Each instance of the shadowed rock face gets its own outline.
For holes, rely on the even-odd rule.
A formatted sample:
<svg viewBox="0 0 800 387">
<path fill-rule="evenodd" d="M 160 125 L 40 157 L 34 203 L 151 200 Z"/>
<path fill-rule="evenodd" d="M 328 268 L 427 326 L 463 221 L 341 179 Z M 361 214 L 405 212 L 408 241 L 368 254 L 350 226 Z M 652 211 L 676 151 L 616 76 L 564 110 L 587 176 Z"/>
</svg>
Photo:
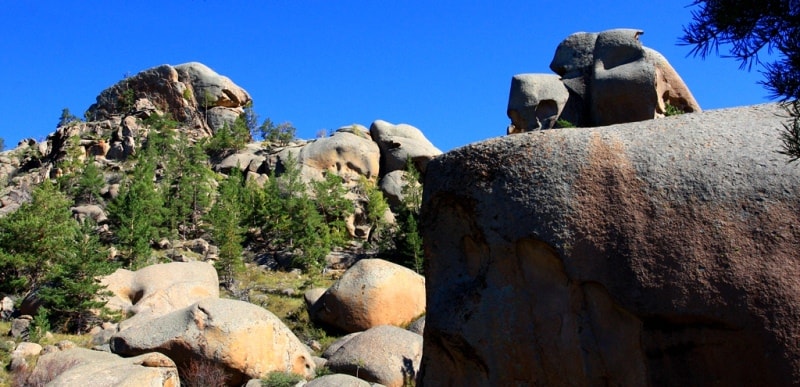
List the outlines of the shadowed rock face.
<svg viewBox="0 0 800 387">
<path fill-rule="evenodd" d="M 779 147 L 780 109 L 771 104 L 599 128 L 534 132 L 477 143 L 447 153 L 429 163 L 423 208 L 423 235 L 426 242 L 427 310 L 421 384 L 428 385 L 787 385 L 800 383 L 800 263 L 800 169 L 775 152 Z"/>
</svg>

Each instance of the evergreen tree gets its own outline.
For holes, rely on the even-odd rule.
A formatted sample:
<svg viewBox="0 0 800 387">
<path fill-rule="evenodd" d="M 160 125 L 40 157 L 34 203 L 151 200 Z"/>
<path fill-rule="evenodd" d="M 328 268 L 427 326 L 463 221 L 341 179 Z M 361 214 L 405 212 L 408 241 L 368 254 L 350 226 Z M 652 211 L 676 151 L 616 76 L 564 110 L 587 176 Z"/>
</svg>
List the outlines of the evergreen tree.
<svg viewBox="0 0 800 387">
<path fill-rule="evenodd" d="M 399 231 L 395 236 L 395 245 L 405 264 L 413 269 L 418 273 L 422 274 L 424 268 L 423 243 L 418 224 L 422 197 L 422 187 L 420 184 L 420 175 L 412 161 L 408 158 L 403 179 L 403 184 L 402 195 L 403 193 L 402 205 L 399 211 Z"/>
<path fill-rule="evenodd" d="M 316 202 L 318 212 L 323 216 L 329 229 L 332 242 L 336 245 L 343 245 L 346 241 L 348 237 L 345 220 L 350 215 L 354 213 L 354 206 L 352 202 L 345 197 L 348 192 L 341 177 L 333 173 L 327 172 L 324 180 L 316 181 L 311 184 L 312 191 Z"/>
<path fill-rule="evenodd" d="M 70 113 L 69 109 L 67 108 L 63 108 L 60 116 L 59 121 L 56 127 L 60 127 L 65 126 L 71 123 L 80 121 L 80 118 Z"/>
<path fill-rule="evenodd" d="M 276 126 L 269 117 L 262 122 L 258 129 L 258 130 L 263 140 L 280 146 L 284 146 L 295 139 L 296 129 L 290 122 L 285 122 Z"/>
<path fill-rule="evenodd" d="M 244 266 L 241 255 L 243 250 L 242 246 L 244 230 L 242 226 L 241 205 L 242 175 L 238 169 L 234 169 L 228 178 L 220 184 L 216 201 L 207 216 L 211 229 L 212 240 L 219 248 L 219 259 L 216 264 L 221 283 L 229 290 L 234 289 L 236 275 L 244 270 Z"/>
<path fill-rule="evenodd" d="M 367 200 L 366 209 L 367 220 L 371 226 L 369 234 L 367 239 L 367 243 L 374 243 L 382 239 L 387 230 L 388 225 L 384 218 L 386 213 L 389 209 L 389 206 L 381 191 L 373 181 L 369 180 L 362 176 L 359 183 L 361 188 L 364 192 Z M 385 246 L 380 249 L 384 250 Z"/>
<path fill-rule="evenodd" d="M 0 292 L 26 296 L 38 290 L 46 283 L 47 274 L 55 263 L 63 261 L 72 253 L 71 242 L 75 240 L 78 232 L 77 224 L 71 215 L 69 199 L 56 188 L 48 179 L 32 192 L 32 201 L 23 205 L 16 211 L 0 219 L 0 272 Z"/>
<path fill-rule="evenodd" d="M 107 249 L 101 244 L 91 221 L 86 220 L 72 245 L 73 252 L 65 257 L 59 264 L 53 266 L 46 276 L 46 285 L 39 291 L 38 296 L 50 314 L 50 321 L 62 331 L 78 332 L 87 327 L 94 316 L 93 312 L 105 306 L 105 302 L 99 300 L 97 296 L 105 294 L 104 287 L 99 283 L 98 276 L 110 274 L 116 269 L 116 265 L 107 260 Z"/>
<path fill-rule="evenodd" d="M 251 139 L 250 130 L 247 121 L 248 117 L 243 113 L 231 124 L 225 123 L 222 128 L 218 129 L 208 143 L 207 148 L 210 152 L 218 154 L 224 154 L 237 151 L 244 148 Z"/>
<path fill-rule="evenodd" d="M 284 246 L 291 250 L 299 250 L 300 254 L 294 254 L 293 265 L 309 270 L 323 266 L 325 257 L 333 246 L 333 241 L 323 215 L 318 212 L 316 204 L 308 194 L 306 185 L 301 176 L 301 172 L 294 159 L 290 156 L 287 160 L 283 160 L 284 172 L 279 176 L 273 171 L 260 196 L 261 202 L 256 210 L 256 217 L 261 220 L 261 229 L 263 238 L 274 248 Z"/>
<path fill-rule="evenodd" d="M 84 229 L 71 217 L 70 200 L 48 180 L 34 190 L 32 201 L 23 205 L 15 212 L 0 220 L 0 292 L 26 297 L 35 294 L 39 298 L 44 315 L 64 330 L 82 329 L 85 325 L 86 319 L 93 310 L 105 304 L 94 299 L 102 288 L 96 280 L 97 276 L 108 274 L 115 268 L 106 261 L 104 251 L 88 226 Z"/>
<path fill-rule="evenodd" d="M 102 199 L 100 193 L 106 182 L 102 172 L 95 163 L 94 161 L 88 160 L 84 166 L 79 176 L 78 176 L 76 184 L 72 191 L 75 198 L 76 202 L 81 203 L 96 204 L 102 202 Z"/>
<path fill-rule="evenodd" d="M 162 221 L 162 199 L 155 186 L 155 168 L 154 161 L 140 155 L 131 179 L 120 189 L 119 195 L 108 205 L 109 217 L 114 221 L 117 240 L 127 256 L 127 265 L 134 270 L 152 263 L 150 244 L 158 235 L 158 228 Z"/>
</svg>

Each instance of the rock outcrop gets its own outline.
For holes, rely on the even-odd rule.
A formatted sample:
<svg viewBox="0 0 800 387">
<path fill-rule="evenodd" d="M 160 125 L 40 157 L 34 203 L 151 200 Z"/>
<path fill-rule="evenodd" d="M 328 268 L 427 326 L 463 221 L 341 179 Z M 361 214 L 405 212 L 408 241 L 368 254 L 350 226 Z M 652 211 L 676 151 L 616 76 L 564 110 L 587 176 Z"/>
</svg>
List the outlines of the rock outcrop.
<svg viewBox="0 0 800 387">
<path fill-rule="evenodd" d="M 173 262 L 148 266 L 136 271 L 120 269 L 101 279 L 101 283 L 105 285 L 114 294 L 108 299 L 107 307 L 112 310 L 118 310 L 131 317 L 120 323 L 120 329 L 123 330 L 160 316 L 185 308 L 203 299 L 219 297 L 219 282 L 216 270 L 211 264 L 203 262 Z"/>
<path fill-rule="evenodd" d="M 427 312 L 421 382 L 425 385 L 746 385 L 775 386 L 796 385 L 800 380 L 800 265 L 800 170 L 779 154 L 782 110 L 775 105 L 761 105 L 598 128 L 533 132 L 476 143 L 444 154 L 429 164 L 422 213 L 423 235 L 426 239 Z"/>
<path fill-rule="evenodd" d="M 153 112 L 168 114 L 174 119 L 187 125 L 194 130 L 192 134 L 198 137 L 211 135 L 226 123 L 231 124 L 242 112 L 243 107 L 252 101 L 249 94 L 226 77 L 220 75 L 201 63 L 192 62 L 175 66 L 163 65 L 142 71 L 121 81 L 100 93 L 96 99 L 96 103 L 89 108 L 87 116 L 93 121 L 99 121 L 132 115 L 142 115 L 147 116 Z"/>
<path fill-rule="evenodd" d="M 370 135 L 380 148 L 381 154 L 381 161 L 380 173 L 384 175 L 396 170 L 404 170 L 409 158 L 421 174 L 425 173 L 427 163 L 442 152 L 427 139 L 418 128 L 405 124 L 399 124 L 395 125 L 382 120 L 375 120 L 370 127 Z"/>
<path fill-rule="evenodd" d="M 667 112 L 667 104 L 682 112 L 700 112 L 700 106 L 676 71 L 660 53 L 642 45 L 639 39 L 644 31 L 632 29 L 615 29 L 596 33 L 579 32 L 569 36 L 560 43 L 549 66 L 558 76 L 547 74 L 519 74 L 512 78 L 507 114 L 512 122 L 507 131 L 511 134 L 556 127 L 556 122 L 560 119 L 581 127 L 598 126 L 646 120 L 664 116 Z"/>
<path fill-rule="evenodd" d="M 156 351 L 166 354 L 180 366 L 198 359 L 212 362 L 223 368 L 229 376 L 228 381 L 229 385 L 238 385 L 252 378 L 263 378 L 271 371 L 290 372 L 307 377 L 313 376 L 316 367 L 308 350 L 286 326 L 272 313 L 258 306 L 240 301 L 227 299 L 206 299 L 188 307 L 124 330 L 111 338 L 110 345 L 112 352 L 126 356 Z"/>
<path fill-rule="evenodd" d="M 82 348 L 74 348 L 61 351 L 51 352 L 40 357 L 30 378 L 32 380 L 49 382 L 46 386 L 61 387 L 88 386 L 111 386 L 128 387 L 151 386 L 176 387 L 180 385 L 177 369 L 174 362 L 162 354 L 158 353 L 149 353 L 134 357 L 124 358 L 107 352 L 95 351 Z"/>
<path fill-rule="evenodd" d="M 358 332 L 380 325 L 392 325 L 401 326 L 411 322 L 425 311 L 425 278 L 405 267 L 380 259 L 364 259 L 359 261 L 346 271 L 341 278 L 310 306 L 309 313 L 312 319 L 333 326 L 346 332 Z"/>
</svg>

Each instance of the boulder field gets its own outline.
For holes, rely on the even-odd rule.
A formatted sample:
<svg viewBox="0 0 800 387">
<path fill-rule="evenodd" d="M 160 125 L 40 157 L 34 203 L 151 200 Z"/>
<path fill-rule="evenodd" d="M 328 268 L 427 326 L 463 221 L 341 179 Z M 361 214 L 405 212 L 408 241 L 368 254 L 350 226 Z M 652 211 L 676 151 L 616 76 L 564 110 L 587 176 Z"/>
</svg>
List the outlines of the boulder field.
<svg viewBox="0 0 800 387">
<path fill-rule="evenodd" d="M 420 383 L 427 386 L 452 385 L 740 385 L 785 386 L 800 382 L 800 267 L 800 169 L 780 153 L 780 132 L 786 114 L 778 105 L 767 104 L 595 128 L 538 131 L 476 143 L 446 153 L 428 163 L 422 213 L 422 229 L 426 244 L 426 278 L 427 310 Z"/>
</svg>

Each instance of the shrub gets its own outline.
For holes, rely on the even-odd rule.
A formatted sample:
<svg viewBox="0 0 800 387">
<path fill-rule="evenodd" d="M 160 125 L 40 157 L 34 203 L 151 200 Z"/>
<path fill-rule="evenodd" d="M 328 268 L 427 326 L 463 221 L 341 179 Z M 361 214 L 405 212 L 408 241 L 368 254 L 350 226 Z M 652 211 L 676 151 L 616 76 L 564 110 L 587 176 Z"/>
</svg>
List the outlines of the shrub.
<svg viewBox="0 0 800 387">
<path fill-rule="evenodd" d="M 670 102 L 666 102 L 665 105 L 665 113 L 664 113 L 666 117 L 680 115 L 685 113 L 682 109 L 669 103 Z"/>
<path fill-rule="evenodd" d="M 211 361 L 204 359 L 194 359 L 184 366 L 179 368 L 179 374 L 182 387 L 196 387 L 219 386 L 225 386 L 230 376 L 217 364 Z"/>
<path fill-rule="evenodd" d="M 280 372 L 274 371 L 276 372 L 270 372 L 266 378 L 261 380 L 261 385 L 267 387 L 292 387 L 296 385 L 296 384 L 301 381 L 305 379 L 299 375 L 294 374 L 290 373 Z"/>
<path fill-rule="evenodd" d="M 566 119 L 560 118 L 556 121 L 556 128 L 574 128 L 577 126 L 576 125 Z"/>
</svg>

